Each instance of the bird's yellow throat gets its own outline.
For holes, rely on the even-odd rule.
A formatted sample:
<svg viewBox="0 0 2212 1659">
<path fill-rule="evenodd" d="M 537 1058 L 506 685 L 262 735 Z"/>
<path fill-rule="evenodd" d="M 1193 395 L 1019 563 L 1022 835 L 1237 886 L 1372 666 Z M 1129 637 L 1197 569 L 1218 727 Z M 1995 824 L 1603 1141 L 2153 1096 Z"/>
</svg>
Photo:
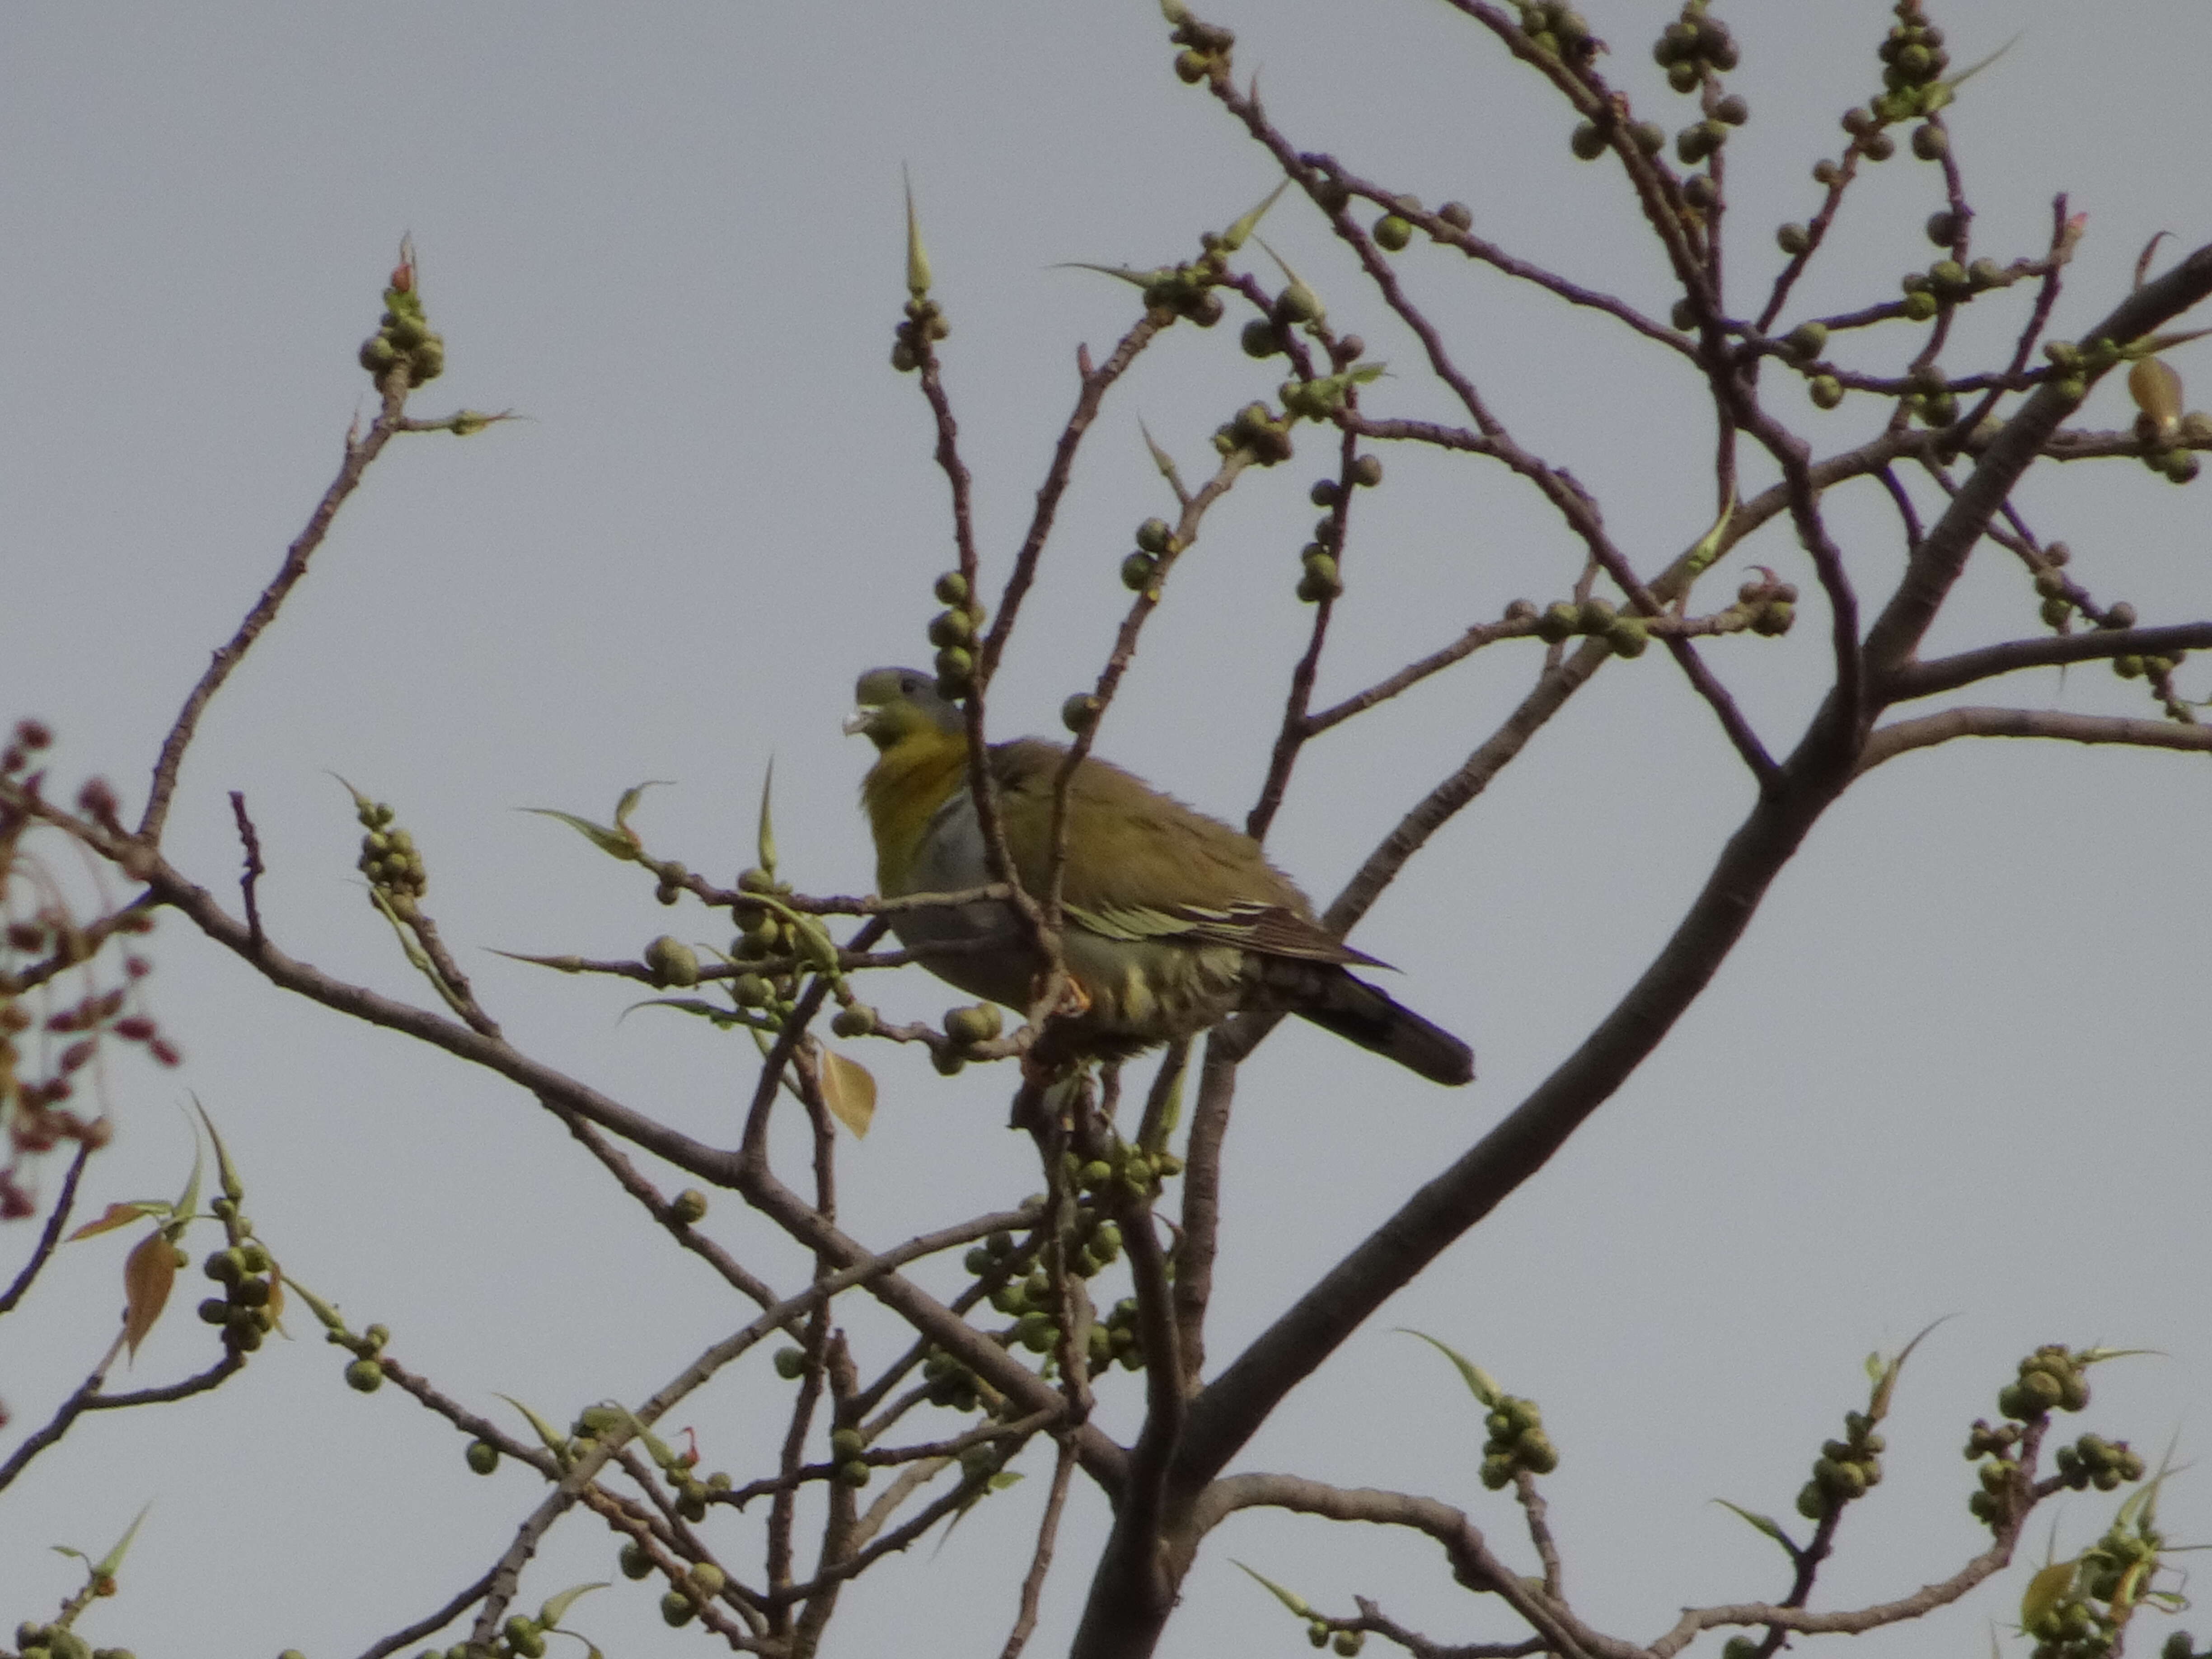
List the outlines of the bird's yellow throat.
<svg viewBox="0 0 2212 1659">
<path fill-rule="evenodd" d="M 930 818 L 954 791 L 964 786 L 968 744 L 964 732 L 945 732 L 931 726 L 906 731 L 882 753 L 863 780 L 861 792 L 878 851 L 878 888 L 886 896 L 908 891 L 908 879 L 914 857 Z"/>
</svg>

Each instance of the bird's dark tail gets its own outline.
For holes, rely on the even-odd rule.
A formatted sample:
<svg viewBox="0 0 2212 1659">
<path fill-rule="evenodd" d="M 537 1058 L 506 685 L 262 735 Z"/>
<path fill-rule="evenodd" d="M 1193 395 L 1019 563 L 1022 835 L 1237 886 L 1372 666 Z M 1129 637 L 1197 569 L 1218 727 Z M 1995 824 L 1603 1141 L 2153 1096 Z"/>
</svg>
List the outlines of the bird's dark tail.
<svg viewBox="0 0 2212 1659">
<path fill-rule="evenodd" d="M 1380 988 L 1341 971 L 1331 974 L 1291 1006 L 1297 1013 L 1332 1033 L 1390 1059 L 1429 1080 L 1445 1085 L 1468 1085 L 1475 1075 L 1473 1050 L 1457 1037 L 1395 1001 Z"/>
</svg>

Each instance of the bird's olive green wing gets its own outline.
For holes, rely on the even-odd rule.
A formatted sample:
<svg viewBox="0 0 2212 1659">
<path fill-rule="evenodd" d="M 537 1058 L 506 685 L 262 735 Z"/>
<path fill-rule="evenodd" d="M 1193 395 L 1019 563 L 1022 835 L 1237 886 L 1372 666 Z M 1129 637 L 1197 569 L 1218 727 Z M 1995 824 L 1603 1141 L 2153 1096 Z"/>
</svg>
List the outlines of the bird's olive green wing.
<svg viewBox="0 0 2212 1659">
<path fill-rule="evenodd" d="M 1075 775 L 1069 793 L 1069 833 L 1062 893 L 1073 921 L 1103 936 L 1134 941 L 1175 939 L 1230 946 L 1286 957 L 1343 964 L 1385 965 L 1341 944 L 1315 922 L 1305 895 L 1268 861 L 1253 839 L 1157 790 L 1109 763 L 1087 757 Z M 1041 739 L 1023 739 L 994 747 L 991 759 L 1003 802 L 1008 846 L 1025 890 L 1039 892 L 1048 863 L 1052 793 L 1066 750 Z"/>
</svg>

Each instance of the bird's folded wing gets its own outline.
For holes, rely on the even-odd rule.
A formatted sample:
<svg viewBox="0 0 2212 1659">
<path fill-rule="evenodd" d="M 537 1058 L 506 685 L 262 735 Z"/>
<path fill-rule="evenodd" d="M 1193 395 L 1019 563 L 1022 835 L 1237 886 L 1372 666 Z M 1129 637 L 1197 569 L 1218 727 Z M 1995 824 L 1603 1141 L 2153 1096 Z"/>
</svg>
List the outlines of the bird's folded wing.
<svg viewBox="0 0 2212 1659">
<path fill-rule="evenodd" d="M 1067 914 L 1073 923 L 1103 937 L 1132 942 L 1171 939 L 1191 944 L 1225 945 L 1272 956 L 1343 965 L 1386 968 L 1389 965 L 1340 943 L 1313 921 L 1282 906 L 1244 902 L 1215 908 L 1187 903 L 1159 908 L 1120 907 L 1091 909 L 1070 904 Z"/>
</svg>

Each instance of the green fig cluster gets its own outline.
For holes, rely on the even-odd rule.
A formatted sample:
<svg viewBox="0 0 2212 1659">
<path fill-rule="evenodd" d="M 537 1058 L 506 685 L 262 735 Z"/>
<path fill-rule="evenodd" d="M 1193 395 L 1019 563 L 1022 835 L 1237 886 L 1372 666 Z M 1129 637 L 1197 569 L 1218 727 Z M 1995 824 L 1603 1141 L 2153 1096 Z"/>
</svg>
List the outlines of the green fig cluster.
<svg viewBox="0 0 2212 1659">
<path fill-rule="evenodd" d="M 1338 560 L 1328 546 L 1318 541 L 1308 544 L 1301 553 L 1301 573 L 1295 592 L 1299 601 L 1310 604 L 1333 600 L 1342 594 L 1344 587 Z"/>
<path fill-rule="evenodd" d="M 2051 366 L 2050 377 L 2055 390 L 2069 402 L 2078 402 L 2086 393 L 2089 379 L 2116 365 L 2121 359 L 2121 349 L 2110 340 L 2099 337 L 2079 343 L 2061 340 L 2047 341 L 2042 349 Z"/>
<path fill-rule="evenodd" d="M 1617 654 L 1629 659 L 1642 655 L 1650 641 L 1650 619 L 1633 613 L 1621 613 L 1609 601 L 1594 596 L 1580 602 L 1559 601 L 1536 614 L 1534 633 L 1549 644 L 1559 644 L 1574 636 L 1585 635 L 1603 641 Z"/>
<path fill-rule="evenodd" d="M 2053 1456 L 2058 1475 L 2068 1487 L 2079 1492 L 2093 1487 L 2103 1492 L 2116 1490 L 2120 1485 L 2143 1480 L 2146 1471 L 2145 1461 L 2124 1441 L 2112 1442 L 2094 1433 L 2084 1433 L 2074 1444 L 2059 1446 Z"/>
<path fill-rule="evenodd" d="M 2071 1583 L 2027 1621 L 2025 1632 L 2036 1639 L 2035 1659 L 2102 1659 L 2114 1650 L 2129 1620 L 2147 1598 L 2153 1577 L 2160 1571 L 2164 1538 L 2155 1526 L 2138 1517 L 2133 1522 L 2117 1521 L 2078 1560 Z M 2161 1659 L 2194 1659 L 2186 1632 L 2175 1632 L 2164 1645 Z"/>
<path fill-rule="evenodd" d="M 392 285 L 384 291 L 385 310 L 380 317 L 379 331 L 365 340 L 359 352 L 360 363 L 380 386 L 395 369 L 404 368 L 407 387 L 418 387 L 442 374 L 445 349 L 442 336 L 428 328 L 419 293 L 416 290 L 412 264 L 404 262 L 393 272 Z"/>
<path fill-rule="evenodd" d="M 1121 1195 L 1141 1200 L 1157 1194 L 1162 1179 L 1181 1172 L 1182 1159 L 1165 1150 L 1151 1155 L 1115 1138 L 1109 1141 L 1095 1157 L 1086 1158 L 1073 1151 L 1064 1155 L 1063 1168 L 1071 1187 L 1079 1194 L 1108 1200 Z"/>
<path fill-rule="evenodd" d="M 973 689 L 975 644 L 982 630 L 986 613 L 964 574 L 956 570 L 941 573 L 933 586 L 933 596 L 946 607 L 930 620 L 927 635 L 937 652 L 933 664 L 939 695 L 953 702 L 963 697 Z"/>
<path fill-rule="evenodd" d="M 921 1366 L 925 1396 L 931 1404 L 966 1414 L 977 1411 L 983 1402 L 976 1376 L 953 1356 L 933 1346 L 925 1356 Z"/>
<path fill-rule="evenodd" d="M 1887 1446 L 1883 1437 L 1875 1431 L 1875 1419 L 1868 1413 L 1852 1411 L 1845 1413 L 1845 1437 L 1826 1441 L 1812 1468 L 1812 1478 L 1799 1493 L 1796 1505 L 1800 1515 L 1816 1522 L 1826 1520 L 1850 1502 L 1860 1498 L 1882 1478 L 1881 1455 Z"/>
<path fill-rule="evenodd" d="M 2075 1413 L 2086 1407 L 2091 1395 L 2082 1364 L 2063 1345 L 2045 1345 L 2019 1363 L 2017 1379 L 1999 1392 L 1997 1406 L 2003 1417 L 2023 1423 L 2033 1422 L 2056 1409 Z"/>
<path fill-rule="evenodd" d="M 708 1201 L 705 1194 L 696 1188 L 688 1188 L 679 1192 L 670 1203 L 669 1211 L 671 1218 L 684 1225 L 695 1225 L 708 1214 Z"/>
<path fill-rule="evenodd" d="M 945 1036 L 957 1049 L 971 1050 L 1001 1036 L 1004 1018 L 997 1004 L 984 1002 L 949 1010 L 943 1017 L 942 1025 Z"/>
<path fill-rule="evenodd" d="M 1162 559 L 1181 550 L 1182 544 L 1165 520 L 1151 517 L 1136 528 L 1134 550 L 1123 559 L 1120 574 L 1124 586 L 1133 592 L 1144 592 L 1152 587 Z M 1071 699 L 1068 707 L 1073 708 L 1076 700 Z M 1071 725 L 1070 730 L 1083 729 Z"/>
<path fill-rule="evenodd" d="M 736 1007 L 777 1026 L 791 1011 L 799 991 L 796 966 L 802 962 L 823 967 L 823 937 L 775 908 L 739 899 L 731 908 L 740 931 L 734 936 L 728 955 L 740 970 L 729 982 L 729 994 Z M 792 892 L 790 886 L 757 867 L 742 872 L 737 883 L 741 892 L 781 897 Z"/>
<path fill-rule="evenodd" d="M 1316 1617 L 1309 1622 L 1307 1635 L 1310 1645 L 1316 1650 L 1328 1650 L 1348 1659 L 1363 1650 L 1365 1632 L 1356 1629 L 1337 1629 L 1327 1620 Z"/>
<path fill-rule="evenodd" d="M 1686 95 L 1698 89 L 1707 70 L 1724 73 L 1737 68 L 1740 51 L 1724 21 L 1708 15 L 1705 0 L 1689 0 L 1676 20 L 1668 23 L 1654 43 L 1653 59 L 1665 70 L 1670 88 Z"/>
<path fill-rule="evenodd" d="M 1898 20 L 1878 50 L 1885 91 L 1868 106 L 1878 124 L 1887 125 L 1936 114 L 1949 99 L 1949 90 L 1942 82 L 1950 62 L 1942 29 L 1928 22 L 1919 0 L 1899 0 L 1893 10 Z M 1937 159 L 1943 153 L 1940 142 L 1923 143 L 1916 133 L 1915 149 L 1924 159 Z"/>
<path fill-rule="evenodd" d="M 276 1325 L 279 1289 L 275 1267 L 264 1247 L 244 1231 L 251 1224 L 233 1219 L 228 1222 L 239 1242 L 209 1255 L 203 1263 L 206 1276 L 223 1287 L 224 1294 L 201 1301 L 197 1310 L 201 1321 L 222 1329 L 225 1346 L 242 1352 L 254 1352 Z M 232 1201 L 224 1198 L 216 1201 L 226 1206 Z"/>
<path fill-rule="evenodd" d="M 18 1626 L 14 1636 L 21 1659 L 136 1659 L 131 1650 L 112 1647 L 94 1649 L 64 1622 L 46 1624 L 27 1620 Z M 112 1586 L 113 1580 L 103 1581 Z"/>
<path fill-rule="evenodd" d="M 930 357 L 933 345 L 949 337 L 951 325 L 936 301 L 925 293 L 913 295 L 904 307 L 904 319 L 895 327 L 895 341 L 890 357 L 891 367 L 898 373 L 912 373 Z"/>
<path fill-rule="evenodd" d="M 412 921 L 417 913 L 419 897 L 427 890 L 427 868 L 408 831 L 394 825 L 394 810 L 386 804 L 361 799 L 357 807 L 357 818 L 365 829 L 356 867 L 402 921 Z"/>
<path fill-rule="evenodd" d="M 1170 40 L 1181 48 L 1175 61 L 1176 74 L 1187 84 L 1195 85 L 1208 81 L 1226 81 L 1231 70 L 1231 56 L 1236 37 L 1232 31 L 1199 20 L 1182 11 L 1170 34 Z"/>
<path fill-rule="evenodd" d="M 2056 1601 L 2030 1623 L 2024 1632 L 2035 1639 L 2034 1659 L 2101 1659 L 2112 1650 L 2119 1626 L 2109 1615 L 2094 1607 L 2077 1589 Z"/>
<path fill-rule="evenodd" d="M 1231 421 L 1217 429 L 1212 441 L 1217 452 L 1225 457 L 1241 449 L 1249 452 L 1256 465 L 1271 466 L 1291 459 L 1293 452 L 1288 416 L 1276 416 L 1264 403 L 1255 401 L 1242 408 Z M 1125 565 L 1124 580 L 1129 575 Z"/>
<path fill-rule="evenodd" d="M 1558 1467 L 1558 1453 L 1542 1427 L 1540 1408 L 1534 1401 L 1502 1395 L 1485 1418 L 1486 1435 L 1479 1478 L 1486 1489 L 1499 1490 L 1512 1483 L 1522 1470 L 1535 1475 L 1548 1474 Z"/>
<path fill-rule="evenodd" d="M 1575 64 L 1588 60 L 1599 48 L 1600 45 L 1584 18 L 1562 0 L 1520 0 L 1521 27 L 1533 50 Z"/>
<path fill-rule="evenodd" d="M 696 952 L 689 945 L 665 933 L 650 941 L 642 953 L 642 962 L 655 985 L 663 988 L 689 988 L 697 985 L 700 969 Z"/>
<path fill-rule="evenodd" d="M 1133 1371 L 1143 1369 L 1146 1360 L 1139 1321 L 1139 1304 L 1133 1296 L 1119 1300 L 1091 1329 L 1090 1363 L 1094 1375 L 1112 1364 L 1119 1364 L 1124 1370 Z"/>
</svg>

